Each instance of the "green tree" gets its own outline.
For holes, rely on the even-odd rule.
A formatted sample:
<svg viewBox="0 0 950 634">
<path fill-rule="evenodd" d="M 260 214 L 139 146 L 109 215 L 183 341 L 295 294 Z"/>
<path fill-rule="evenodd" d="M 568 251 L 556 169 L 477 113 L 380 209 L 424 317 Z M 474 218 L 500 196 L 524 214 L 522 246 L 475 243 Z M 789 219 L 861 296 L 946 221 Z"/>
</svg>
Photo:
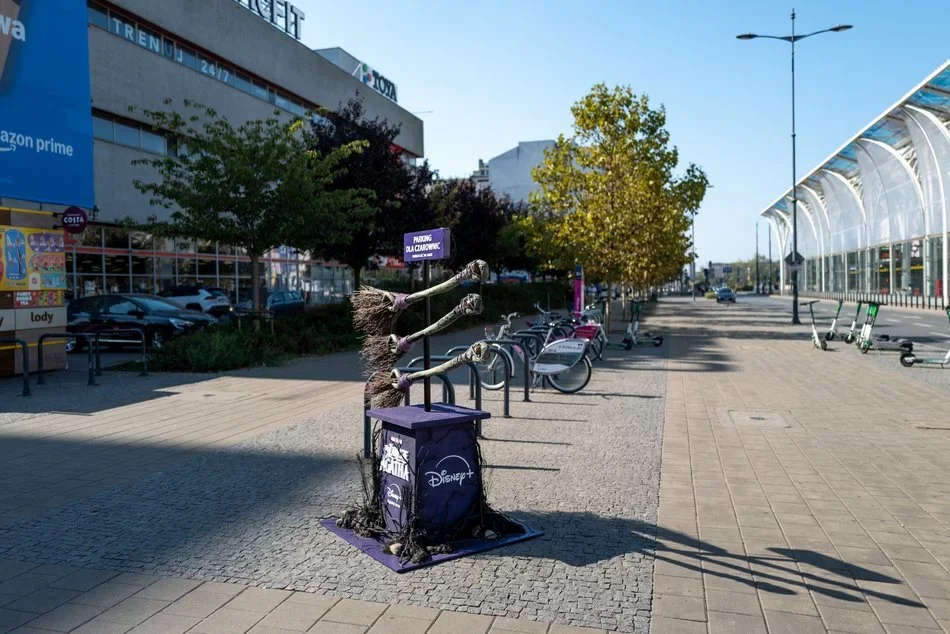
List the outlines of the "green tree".
<svg viewBox="0 0 950 634">
<path fill-rule="evenodd" d="M 528 249 L 550 265 L 569 270 L 576 262 L 584 265 L 587 279 L 628 284 L 642 290 L 676 276 L 687 260 L 691 245 L 687 235 L 690 222 L 704 196 L 708 181 L 702 169 L 690 163 L 681 177 L 673 175 L 680 159 L 676 147 L 671 147 L 664 108 L 650 109 L 648 97 L 635 95 L 629 87 L 608 88 L 598 83 L 591 92 L 571 108 L 574 120 L 572 136 L 560 135 L 554 147 L 545 152 L 545 161 L 532 172 L 540 188 L 531 198 L 531 214 L 520 223 L 528 235 Z"/>
<path fill-rule="evenodd" d="M 348 221 L 368 215 L 365 190 L 334 187 L 344 171 L 343 162 L 361 152 L 365 143 L 348 143 L 323 152 L 311 150 L 304 142 L 302 119 L 288 119 L 278 110 L 270 117 L 234 126 L 214 110 L 190 100 L 184 100 L 185 115 L 173 110 L 141 110 L 141 114 L 166 137 L 173 151 L 162 157 L 135 160 L 132 164 L 151 166 L 160 178 L 154 182 L 133 181 L 138 190 L 151 196 L 150 203 L 170 211 L 167 220 L 153 216 L 138 226 L 158 236 L 198 238 L 245 249 L 252 263 L 253 306 L 260 308 L 259 262 L 262 255 L 277 246 L 314 247 L 313 236 L 318 235 L 322 241 L 338 244 L 348 241 Z"/>
<path fill-rule="evenodd" d="M 362 101 L 353 99 L 331 117 L 324 118 L 314 124 L 308 135 L 308 143 L 313 150 L 322 154 L 357 141 L 365 142 L 364 152 L 351 154 L 341 161 L 347 172 L 331 187 L 344 191 L 355 188 L 368 188 L 373 194 L 370 213 L 349 219 L 347 239 L 339 242 L 318 240 L 315 249 L 325 257 L 346 263 L 353 269 L 357 289 L 360 284 L 362 269 L 372 255 L 402 255 L 402 234 L 432 227 L 435 221 L 427 193 L 436 176 L 426 161 L 420 166 L 406 165 L 395 143 L 401 128 L 381 118 L 367 119 Z"/>
</svg>

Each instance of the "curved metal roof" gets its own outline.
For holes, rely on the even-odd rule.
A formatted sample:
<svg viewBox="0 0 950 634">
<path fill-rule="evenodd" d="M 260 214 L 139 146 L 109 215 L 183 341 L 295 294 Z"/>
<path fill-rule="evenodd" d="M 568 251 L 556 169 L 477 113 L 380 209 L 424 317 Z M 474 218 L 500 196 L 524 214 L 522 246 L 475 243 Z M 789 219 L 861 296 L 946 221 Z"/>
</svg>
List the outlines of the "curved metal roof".
<svg viewBox="0 0 950 634">
<path fill-rule="evenodd" d="M 828 170 L 839 174 L 852 181 L 855 186 L 861 188 L 855 145 L 860 139 L 869 139 L 889 145 L 902 154 L 912 153 L 911 138 L 902 108 L 911 105 L 930 112 L 946 126 L 950 128 L 950 58 L 940 67 L 841 146 L 797 182 L 796 187 L 806 185 L 821 193 L 822 189 L 818 177 L 821 170 Z M 787 211 L 786 198 L 793 194 L 789 188 L 761 213 L 764 217 L 774 209 Z"/>
</svg>

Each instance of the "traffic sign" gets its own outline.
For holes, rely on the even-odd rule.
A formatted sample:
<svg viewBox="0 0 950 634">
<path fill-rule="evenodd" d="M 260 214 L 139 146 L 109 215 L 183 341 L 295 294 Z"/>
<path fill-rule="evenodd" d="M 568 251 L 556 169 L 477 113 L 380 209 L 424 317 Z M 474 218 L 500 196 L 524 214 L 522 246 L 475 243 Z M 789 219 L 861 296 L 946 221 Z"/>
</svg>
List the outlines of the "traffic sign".
<svg viewBox="0 0 950 634">
<path fill-rule="evenodd" d="M 793 253 L 789 253 L 784 260 L 788 265 L 793 266 L 797 265 L 800 266 L 805 260 L 801 254 L 797 252 Z"/>
<path fill-rule="evenodd" d="M 732 267 L 730 266 L 724 266 L 723 269 L 722 268 L 724 274 L 727 274 L 732 272 Z"/>
</svg>

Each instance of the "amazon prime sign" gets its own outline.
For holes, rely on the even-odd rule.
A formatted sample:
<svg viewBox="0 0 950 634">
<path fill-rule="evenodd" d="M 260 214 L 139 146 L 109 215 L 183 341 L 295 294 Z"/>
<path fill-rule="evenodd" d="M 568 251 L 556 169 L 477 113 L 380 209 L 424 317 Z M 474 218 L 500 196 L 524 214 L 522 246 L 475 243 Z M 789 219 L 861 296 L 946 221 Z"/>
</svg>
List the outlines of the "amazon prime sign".
<svg viewBox="0 0 950 634">
<path fill-rule="evenodd" d="M 305 18 L 305 13 L 286 0 L 234 0 L 239 4 L 248 9 L 270 23 L 275 27 L 298 40 L 301 40 L 301 25 Z"/>
</svg>

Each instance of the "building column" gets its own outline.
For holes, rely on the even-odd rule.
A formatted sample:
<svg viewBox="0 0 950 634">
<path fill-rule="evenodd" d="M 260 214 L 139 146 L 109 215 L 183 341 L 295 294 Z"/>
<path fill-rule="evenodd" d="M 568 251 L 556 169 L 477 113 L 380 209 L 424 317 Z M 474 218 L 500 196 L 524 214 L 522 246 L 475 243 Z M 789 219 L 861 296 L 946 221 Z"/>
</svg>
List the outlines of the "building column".
<svg viewBox="0 0 950 634">
<path fill-rule="evenodd" d="M 902 259 L 901 280 L 901 292 L 912 286 L 911 261 L 912 263 L 911 253 L 912 249 L 908 247 L 906 242 L 902 247 L 901 254 Z"/>
<path fill-rule="evenodd" d="M 894 294 L 896 278 L 895 280 L 895 258 L 894 247 L 893 243 L 890 243 L 888 249 L 889 247 L 889 293 Z"/>
</svg>

